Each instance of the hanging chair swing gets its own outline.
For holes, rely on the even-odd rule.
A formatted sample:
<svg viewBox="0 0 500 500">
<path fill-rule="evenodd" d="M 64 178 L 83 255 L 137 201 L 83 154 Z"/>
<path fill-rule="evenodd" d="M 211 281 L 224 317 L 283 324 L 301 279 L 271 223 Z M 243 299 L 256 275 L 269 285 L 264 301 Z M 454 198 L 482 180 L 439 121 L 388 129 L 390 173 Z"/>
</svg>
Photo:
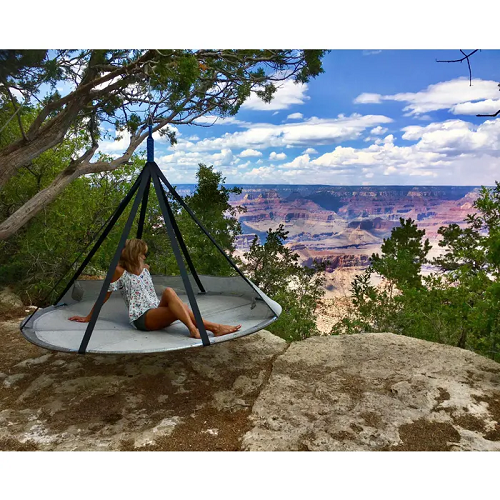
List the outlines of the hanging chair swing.
<svg viewBox="0 0 500 500">
<path fill-rule="evenodd" d="M 125 353 L 149 353 L 176 350 L 199 346 L 207 346 L 254 333 L 266 327 L 278 319 L 282 310 L 280 305 L 268 297 L 242 273 L 233 261 L 216 242 L 168 181 L 154 160 L 154 143 L 152 135 L 152 121 L 150 118 L 147 145 L 147 162 L 134 184 L 114 213 L 103 226 L 103 232 L 68 284 L 52 306 L 38 309 L 21 322 L 20 329 L 25 338 L 34 344 L 50 350 L 83 354 L 88 353 L 110 354 Z M 160 297 L 165 287 L 173 288 L 182 300 L 189 303 L 194 315 L 201 339 L 191 338 L 187 326 L 177 321 L 160 331 L 139 331 L 128 322 L 128 314 L 123 298 L 113 293 L 103 308 L 104 300 L 139 207 L 142 201 L 138 224 L 137 239 L 142 237 L 151 182 L 157 196 L 168 236 L 181 276 L 152 276 L 156 292 Z M 193 220 L 207 238 L 207 244 L 213 244 L 236 272 L 238 276 L 226 277 L 198 275 L 175 219 L 166 194 L 164 186 Z M 133 204 L 119 243 L 104 280 L 77 280 L 81 274 L 135 195 Z M 216 337 L 208 334 L 203 324 L 202 317 L 206 320 L 228 324 L 242 324 L 241 329 L 234 333 Z M 86 315 L 95 304 L 89 324 L 69 321 L 69 317 L 76 315 Z"/>
</svg>

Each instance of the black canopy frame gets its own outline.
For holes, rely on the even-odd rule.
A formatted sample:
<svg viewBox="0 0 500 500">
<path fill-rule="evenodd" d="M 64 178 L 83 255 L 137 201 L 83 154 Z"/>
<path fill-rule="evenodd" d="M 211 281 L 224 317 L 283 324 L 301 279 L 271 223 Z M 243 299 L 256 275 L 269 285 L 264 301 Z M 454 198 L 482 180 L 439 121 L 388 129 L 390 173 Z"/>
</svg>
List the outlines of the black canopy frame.
<svg viewBox="0 0 500 500">
<path fill-rule="evenodd" d="M 152 182 L 158 201 L 167 232 L 183 283 L 204 347 L 211 345 L 206 329 L 205 329 L 194 291 L 184 261 L 183 256 L 200 293 L 205 295 L 206 291 L 196 270 L 176 221 L 165 190 L 164 185 L 173 197 L 186 211 L 201 230 L 210 240 L 231 266 L 260 297 L 260 291 L 246 277 L 230 257 L 211 235 L 170 183 L 154 160 L 154 145 L 152 137 L 152 128 L 150 124 L 147 145 L 147 162 L 129 191 L 117 208 L 114 214 L 109 218 L 101 235 L 54 303 L 56 307 L 61 300 L 78 278 L 102 244 L 135 195 L 134 201 L 118 245 L 104 280 L 79 348 L 78 353 L 85 354 L 91 337 L 104 302 L 114 273 L 139 208 L 141 204 L 137 230 L 137 238 L 141 238 L 143 233 L 147 207 L 150 193 L 150 183 Z M 36 312 L 35 310 L 21 325 L 21 331 Z M 268 308 L 275 314 L 271 307 L 265 302 Z"/>
</svg>

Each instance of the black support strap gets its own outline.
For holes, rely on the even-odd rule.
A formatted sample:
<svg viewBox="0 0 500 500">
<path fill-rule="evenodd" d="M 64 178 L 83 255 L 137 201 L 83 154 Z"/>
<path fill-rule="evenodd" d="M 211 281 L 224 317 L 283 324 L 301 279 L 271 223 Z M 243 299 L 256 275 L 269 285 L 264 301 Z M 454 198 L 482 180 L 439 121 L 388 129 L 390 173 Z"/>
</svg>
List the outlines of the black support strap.
<svg viewBox="0 0 500 500">
<path fill-rule="evenodd" d="M 235 270 L 256 293 L 260 293 L 255 288 L 255 287 L 242 272 L 215 240 L 195 215 L 179 194 L 175 190 L 171 184 L 168 181 L 157 165 L 155 164 L 156 168 L 153 168 L 153 172 L 156 172 L 158 176 L 167 187 L 172 195 L 189 214 L 198 226 L 211 241 L 228 262 Z M 267 307 L 274 313 L 270 306 L 265 302 Z"/>
<path fill-rule="evenodd" d="M 207 293 L 198 275 L 187 248 L 179 228 L 176 221 L 169 202 L 163 187 L 162 188 L 162 192 L 165 204 L 178 242 L 181 249 L 186 260 L 186 262 L 199 289 L 201 293 Z"/>
<path fill-rule="evenodd" d="M 78 278 L 90 261 L 114 226 L 139 187 L 144 171 L 143 169 L 134 184 L 120 204 L 105 230 L 104 230 L 99 239 L 69 282 L 62 293 L 58 297 L 54 304 L 55 305 L 60 301 Z"/>
<path fill-rule="evenodd" d="M 158 175 L 159 167 L 152 169 L 151 175 L 162 213 L 167 231 L 172 247 L 181 275 L 183 282 L 195 319 L 204 346 L 210 346 L 210 341 L 207 334 L 190 280 L 176 239 L 171 218 L 172 214 L 168 209 L 165 200 L 164 193 Z"/>
<path fill-rule="evenodd" d="M 141 174 L 142 178 L 132 208 L 125 226 L 117 249 L 110 265 L 99 295 L 94 307 L 90 321 L 87 327 L 79 349 L 79 354 L 85 354 L 89 342 L 101 309 L 103 305 L 112 278 L 120 258 L 122 250 L 124 247 L 139 206 L 147 185 L 150 181 L 151 175 L 150 168 L 146 165 Z"/>
</svg>

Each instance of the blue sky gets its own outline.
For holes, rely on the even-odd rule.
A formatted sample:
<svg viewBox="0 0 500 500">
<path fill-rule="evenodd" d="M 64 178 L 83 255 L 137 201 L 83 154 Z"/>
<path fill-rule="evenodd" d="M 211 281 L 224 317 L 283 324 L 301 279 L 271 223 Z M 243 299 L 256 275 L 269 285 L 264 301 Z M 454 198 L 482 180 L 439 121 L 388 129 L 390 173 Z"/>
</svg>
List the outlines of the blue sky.
<svg viewBox="0 0 500 500">
<path fill-rule="evenodd" d="M 178 145 L 171 147 L 158 137 L 155 154 L 157 162 L 173 183 L 194 183 L 198 162 L 213 165 L 224 174 L 228 183 L 366 185 L 400 184 L 405 185 L 490 185 L 500 178 L 500 118 L 476 118 L 476 113 L 493 113 L 500 109 L 500 50 L 484 50 L 471 57 L 473 82 L 470 87 L 467 63 L 437 63 L 435 59 L 456 59 L 462 56 L 458 50 L 333 50 L 324 57 L 324 73 L 305 85 L 296 85 L 291 81 L 284 84 L 269 105 L 251 97 L 234 118 L 222 119 L 207 118 L 199 123 L 215 123 L 212 127 L 178 126 Z M 124 144 L 103 144 L 102 150 L 117 154 Z"/>
</svg>

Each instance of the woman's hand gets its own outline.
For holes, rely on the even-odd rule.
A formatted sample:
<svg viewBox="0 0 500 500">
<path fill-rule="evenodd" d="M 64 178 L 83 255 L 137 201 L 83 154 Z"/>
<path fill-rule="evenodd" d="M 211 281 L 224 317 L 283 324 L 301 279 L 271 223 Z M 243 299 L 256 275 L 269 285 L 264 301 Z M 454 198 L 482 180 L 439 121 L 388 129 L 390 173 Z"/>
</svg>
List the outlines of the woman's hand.
<svg viewBox="0 0 500 500">
<path fill-rule="evenodd" d="M 89 316 L 84 317 L 80 316 L 73 316 L 69 318 L 67 318 L 71 321 L 82 322 L 87 323 L 90 321 L 91 317 Z"/>
</svg>

